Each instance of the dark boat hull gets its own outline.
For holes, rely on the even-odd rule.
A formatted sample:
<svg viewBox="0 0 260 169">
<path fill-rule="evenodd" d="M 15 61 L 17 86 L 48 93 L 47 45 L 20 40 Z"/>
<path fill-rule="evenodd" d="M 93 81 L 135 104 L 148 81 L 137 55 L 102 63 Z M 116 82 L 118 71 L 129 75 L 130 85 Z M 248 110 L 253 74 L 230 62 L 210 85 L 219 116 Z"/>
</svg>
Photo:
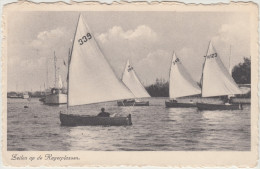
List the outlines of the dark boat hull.
<svg viewBox="0 0 260 169">
<path fill-rule="evenodd" d="M 197 103 L 181 103 L 175 102 L 165 101 L 165 104 L 167 108 L 184 108 L 197 107 L 196 104 Z"/>
<path fill-rule="evenodd" d="M 143 101 L 139 102 L 133 101 L 129 101 L 125 102 L 121 101 L 117 101 L 117 105 L 120 106 L 149 106 L 149 101 Z"/>
<path fill-rule="evenodd" d="M 76 115 L 66 114 L 60 113 L 60 117 L 61 125 L 64 126 L 95 126 L 99 125 L 104 126 L 123 126 L 132 125 L 131 116 L 131 114 L 130 114 L 126 117 L 104 117 L 92 116 L 80 115 Z"/>
<path fill-rule="evenodd" d="M 201 103 L 197 103 L 197 108 L 200 110 L 240 110 L 242 109 L 242 105 L 240 104 L 232 104 L 228 105 L 222 104 L 215 104 Z"/>
<path fill-rule="evenodd" d="M 230 100 L 231 103 L 238 104 L 251 104 L 251 98 L 241 98 L 231 97 Z"/>
</svg>

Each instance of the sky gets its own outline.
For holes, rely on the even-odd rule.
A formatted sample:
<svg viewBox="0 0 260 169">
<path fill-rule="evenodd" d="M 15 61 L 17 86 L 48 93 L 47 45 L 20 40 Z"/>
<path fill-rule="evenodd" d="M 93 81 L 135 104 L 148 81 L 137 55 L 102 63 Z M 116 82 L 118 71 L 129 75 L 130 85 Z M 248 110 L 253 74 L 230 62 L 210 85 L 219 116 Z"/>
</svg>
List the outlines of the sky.
<svg viewBox="0 0 260 169">
<path fill-rule="evenodd" d="M 81 12 L 94 35 L 100 48 L 114 70 L 118 78 L 121 78 L 127 58 L 129 59 L 137 74 L 142 82 L 146 86 L 155 83 L 156 78 L 162 78 L 168 81 L 169 77 L 170 63 L 174 51 L 195 81 L 199 81 L 202 70 L 202 66 L 209 42 L 212 41 L 213 45 L 217 51 L 221 59 L 227 68 L 229 67 L 229 58 L 231 67 L 232 67 L 243 61 L 243 57 L 250 57 L 250 27 L 249 14 L 240 12 L 157 12 L 128 12 L 122 11 L 116 12 L 90 12 Z M 7 68 L 8 91 L 34 91 L 54 86 L 54 51 L 57 58 L 57 65 L 58 69 L 57 74 L 61 76 L 64 85 L 66 85 L 67 64 L 69 48 L 71 48 L 79 12 L 10 12 L 7 16 L 7 61 L 8 59 Z"/>
</svg>

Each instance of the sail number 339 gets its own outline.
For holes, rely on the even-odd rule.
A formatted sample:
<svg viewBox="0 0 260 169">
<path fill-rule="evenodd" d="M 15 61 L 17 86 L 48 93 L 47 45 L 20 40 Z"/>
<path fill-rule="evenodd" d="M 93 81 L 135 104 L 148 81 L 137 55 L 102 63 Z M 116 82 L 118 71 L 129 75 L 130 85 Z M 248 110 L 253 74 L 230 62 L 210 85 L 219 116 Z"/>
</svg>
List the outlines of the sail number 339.
<svg viewBox="0 0 260 169">
<path fill-rule="evenodd" d="M 89 40 L 92 39 L 92 35 L 89 33 L 88 33 L 80 39 L 78 39 L 78 43 L 81 45 L 82 45 Z"/>
</svg>

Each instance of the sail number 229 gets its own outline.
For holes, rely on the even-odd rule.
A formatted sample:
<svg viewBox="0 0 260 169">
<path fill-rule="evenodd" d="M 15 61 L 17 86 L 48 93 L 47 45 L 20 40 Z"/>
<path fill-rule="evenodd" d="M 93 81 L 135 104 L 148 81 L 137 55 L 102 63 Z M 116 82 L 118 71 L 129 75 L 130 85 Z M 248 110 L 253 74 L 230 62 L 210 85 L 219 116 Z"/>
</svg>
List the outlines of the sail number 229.
<svg viewBox="0 0 260 169">
<path fill-rule="evenodd" d="M 82 45 L 89 40 L 92 39 L 92 35 L 89 33 L 88 33 L 80 39 L 78 39 L 78 43 L 81 45 Z"/>
</svg>

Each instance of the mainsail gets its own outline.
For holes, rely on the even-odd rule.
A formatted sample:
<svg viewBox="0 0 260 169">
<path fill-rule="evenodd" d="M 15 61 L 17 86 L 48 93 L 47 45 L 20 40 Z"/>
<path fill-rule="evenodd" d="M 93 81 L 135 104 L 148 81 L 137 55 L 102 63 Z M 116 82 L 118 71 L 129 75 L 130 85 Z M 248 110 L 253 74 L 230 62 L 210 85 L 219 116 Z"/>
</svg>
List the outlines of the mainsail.
<svg viewBox="0 0 260 169">
<path fill-rule="evenodd" d="M 224 95 L 228 95 L 241 94 L 241 92 L 237 85 L 222 62 L 218 54 L 214 48 L 211 42 L 210 41 L 209 45 L 203 68 L 202 81 L 202 97 L 220 96 Z"/>
<path fill-rule="evenodd" d="M 130 64 L 129 60 L 127 60 L 127 62 L 122 78 L 122 80 L 124 83 L 130 90 L 134 95 L 136 98 L 149 97 L 151 96 L 147 93 L 147 92 L 145 88 L 144 88 L 142 84 L 135 73 L 134 69 L 133 68 Z"/>
<path fill-rule="evenodd" d="M 171 67 L 170 71 L 169 90 L 169 96 L 174 99 L 180 97 L 189 96 L 199 94 L 201 93 L 201 90 L 197 83 L 192 79 L 190 75 L 180 61 L 180 59 L 176 57 L 175 53 L 174 52 L 172 59 Z"/>
<path fill-rule="evenodd" d="M 116 100 L 123 99 L 133 98 L 134 96 L 130 91 L 116 76 L 114 72 L 104 56 L 100 50 L 95 40 L 94 35 L 91 31 L 88 26 L 84 21 L 83 17 L 80 15 L 78 22 L 73 44 L 73 48 L 70 61 L 69 69 L 68 102 L 69 106 L 79 105 Z"/>
</svg>

